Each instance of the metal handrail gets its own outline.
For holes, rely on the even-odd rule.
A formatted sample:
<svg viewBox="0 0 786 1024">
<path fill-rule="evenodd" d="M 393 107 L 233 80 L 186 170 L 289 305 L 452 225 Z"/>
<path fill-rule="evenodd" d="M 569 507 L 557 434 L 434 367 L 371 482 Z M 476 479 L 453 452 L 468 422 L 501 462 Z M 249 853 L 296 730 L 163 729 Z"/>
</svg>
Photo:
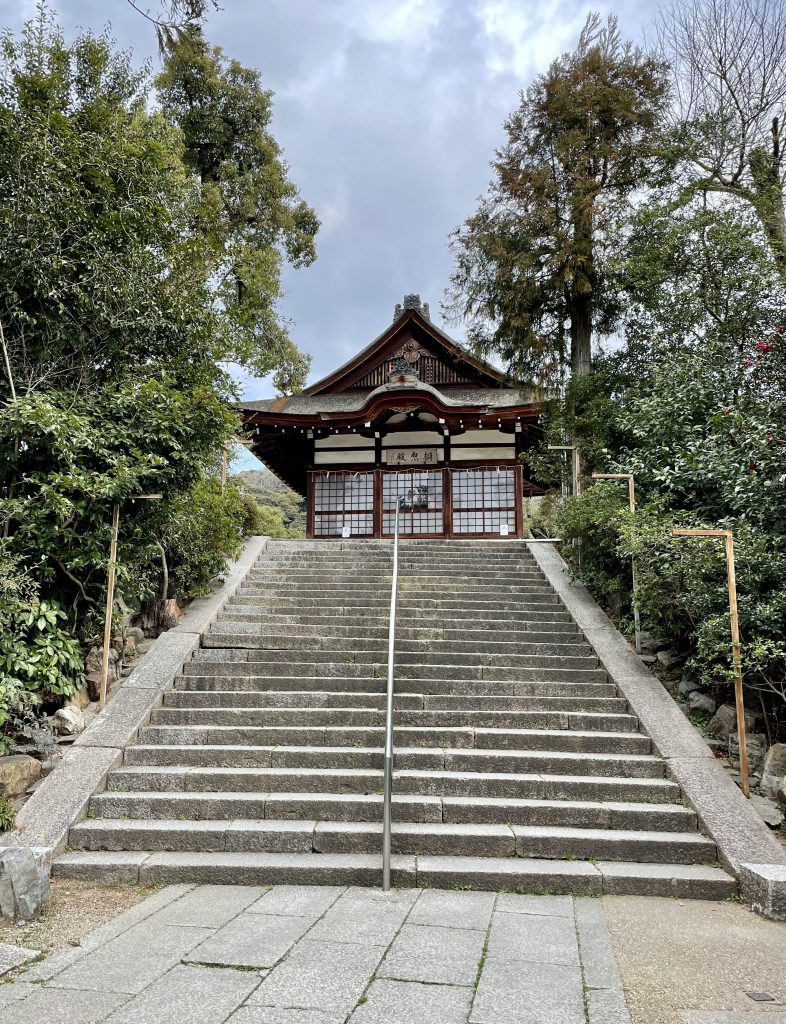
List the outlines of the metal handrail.
<svg viewBox="0 0 786 1024">
<path fill-rule="evenodd" d="M 391 879 L 392 788 L 393 784 L 393 718 L 396 614 L 398 583 L 399 526 L 402 499 L 399 495 L 396 502 L 393 548 L 392 578 L 389 625 L 385 739 L 384 756 L 383 834 L 382 850 L 383 856 L 383 876 L 382 887 L 385 892 L 390 889 Z"/>
</svg>

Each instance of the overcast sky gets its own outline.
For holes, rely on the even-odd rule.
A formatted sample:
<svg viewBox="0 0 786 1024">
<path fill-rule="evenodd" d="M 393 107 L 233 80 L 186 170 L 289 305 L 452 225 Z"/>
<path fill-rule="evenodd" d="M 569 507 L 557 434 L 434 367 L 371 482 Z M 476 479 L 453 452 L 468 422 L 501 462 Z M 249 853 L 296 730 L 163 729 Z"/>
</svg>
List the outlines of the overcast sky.
<svg viewBox="0 0 786 1024">
<path fill-rule="evenodd" d="M 313 356 L 312 382 L 330 371 L 368 343 L 389 324 L 395 304 L 408 292 L 419 292 L 436 319 L 451 269 L 447 235 L 469 214 L 490 177 L 489 161 L 502 138 L 502 121 L 516 105 L 519 91 L 558 54 L 573 46 L 589 9 L 617 13 L 624 34 L 639 41 L 653 8 L 649 2 L 585 3 L 575 0 L 222 0 L 223 10 L 211 15 L 206 34 L 231 56 L 262 71 L 264 84 L 275 92 L 273 131 L 284 148 L 293 178 L 322 221 L 316 263 L 308 269 L 286 272 L 282 308 L 298 346 Z M 67 33 L 81 26 L 99 30 L 109 22 L 117 42 L 142 58 L 157 56 L 153 29 L 122 0 L 51 0 Z M 0 25 L 15 31 L 35 9 L 35 0 L 0 0 Z M 274 394 L 269 380 L 247 380 L 246 397 L 254 400 Z M 460 340 L 461 327 L 448 330 Z"/>
</svg>

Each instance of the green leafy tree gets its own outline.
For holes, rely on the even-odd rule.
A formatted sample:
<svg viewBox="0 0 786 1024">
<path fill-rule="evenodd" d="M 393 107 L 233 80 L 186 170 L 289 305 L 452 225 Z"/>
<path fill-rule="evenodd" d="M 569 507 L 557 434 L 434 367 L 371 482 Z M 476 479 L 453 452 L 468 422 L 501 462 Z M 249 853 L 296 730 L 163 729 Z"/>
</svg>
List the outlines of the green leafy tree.
<svg viewBox="0 0 786 1024">
<path fill-rule="evenodd" d="M 308 266 L 315 258 L 314 240 L 319 224 L 314 210 L 303 201 L 290 177 L 280 149 L 270 130 L 273 94 L 262 88 L 260 73 L 226 57 L 221 48 L 209 45 L 198 27 L 190 27 L 169 51 L 156 84 L 163 113 L 183 133 L 184 159 L 199 192 L 199 202 L 190 233 L 190 249 L 206 280 L 214 281 L 217 311 L 227 343 L 226 358 L 239 358 L 259 376 L 273 371 L 275 384 L 283 391 L 297 390 L 305 381 L 310 361 L 296 349 L 278 312 L 282 266 L 286 260 L 295 266 Z"/>
<path fill-rule="evenodd" d="M 0 440 L 0 528 L 9 556 L 23 560 L 32 573 L 41 601 L 58 601 L 83 640 L 94 640 L 105 588 L 112 504 L 120 502 L 119 581 L 124 596 L 141 598 L 162 589 L 161 549 L 172 539 L 173 584 L 179 594 L 197 593 L 237 549 L 243 528 L 232 518 L 225 537 L 206 529 L 188 536 L 190 568 L 177 569 L 177 537 L 186 536 L 191 494 L 198 506 L 221 449 L 236 433 L 235 388 L 221 361 L 232 360 L 253 370 L 276 363 L 262 334 L 244 334 L 240 317 L 229 311 L 214 252 L 223 245 L 205 226 L 211 200 L 186 156 L 183 131 L 149 102 L 151 83 L 106 37 L 83 33 L 68 44 L 44 6 L 19 37 L 3 37 L 0 82 L 0 318 L 2 349 Z M 257 196 L 256 214 L 262 219 L 280 217 L 275 190 Z M 133 502 L 135 494 L 163 492 L 161 502 Z M 223 196 L 224 177 L 213 196 Z"/>
<path fill-rule="evenodd" d="M 589 18 L 574 52 L 563 55 L 522 96 L 520 106 L 505 124 L 507 143 L 496 153 L 494 180 L 474 215 L 452 237 L 457 266 L 452 278 L 451 310 L 469 320 L 469 338 L 479 352 L 499 355 L 516 377 L 548 383 L 563 379 L 568 365 L 575 376 L 590 373 L 593 335 L 610 334 L 620 315 L 620 286 L 609 262 L 635 193 L 654 180 L 663 167 L 658 131 L 667 97 L 666 68 L 662 62 L 621 39 L 614 17 L 604 27 L 595 14 Z"/>
</svg>

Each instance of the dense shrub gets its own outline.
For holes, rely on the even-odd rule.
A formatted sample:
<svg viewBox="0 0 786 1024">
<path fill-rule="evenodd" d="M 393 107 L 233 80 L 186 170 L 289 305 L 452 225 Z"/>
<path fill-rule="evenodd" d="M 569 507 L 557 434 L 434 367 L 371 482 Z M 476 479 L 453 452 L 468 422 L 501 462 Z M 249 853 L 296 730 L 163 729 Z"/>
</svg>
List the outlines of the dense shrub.
<svg viewBox="0 0 786 1024">
<path fill-rule="evenodd" d="M 210 592 L 210 582 L 225 570 L 227 560 L 237 558 L 241 552 L 244 530 L 249 520 L 249 512 L 240 491 L 232 485 L 227 485 L 223 492 L 219 481 L 214 478 L 205 478 L 198 483 L 191 492 L 172 502 L 169 519 L 162 540 L 168 563 L 170 595 L 182 600 Z"/>
</svg>

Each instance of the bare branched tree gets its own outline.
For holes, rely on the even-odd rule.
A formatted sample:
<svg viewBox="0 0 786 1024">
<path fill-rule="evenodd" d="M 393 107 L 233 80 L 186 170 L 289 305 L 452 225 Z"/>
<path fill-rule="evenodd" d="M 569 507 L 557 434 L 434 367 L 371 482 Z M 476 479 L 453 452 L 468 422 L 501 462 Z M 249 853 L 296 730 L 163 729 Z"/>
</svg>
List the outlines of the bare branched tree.
<svg viewBox="0 0 786 1024">
<path fill-rule="evenodd" d="M 786 178 L 783 150 L 786 95 L 786 0 L 671 0 L 658 12 L 658 37 L 663 56 L 673 66 L 675 111 L 688 152 L 699 174 L 698 187 L 707 192 L 721 192 L 733 195 L 751 205 L 761 224 L 782 277 L 786 280 L 786 215 L 784 211 L 784 185 Z"/>
<path fill-rule="evenodd" d="M 163 53 L 181 38 L 186 28 L 202 22 L 210 9 L 219 10 L 219 0 L 162 0 L 157 14 L 137 0 L 127 0 L 130 6 L 154 26 L 157 34 L 160 49 Z"/>
</svg>

